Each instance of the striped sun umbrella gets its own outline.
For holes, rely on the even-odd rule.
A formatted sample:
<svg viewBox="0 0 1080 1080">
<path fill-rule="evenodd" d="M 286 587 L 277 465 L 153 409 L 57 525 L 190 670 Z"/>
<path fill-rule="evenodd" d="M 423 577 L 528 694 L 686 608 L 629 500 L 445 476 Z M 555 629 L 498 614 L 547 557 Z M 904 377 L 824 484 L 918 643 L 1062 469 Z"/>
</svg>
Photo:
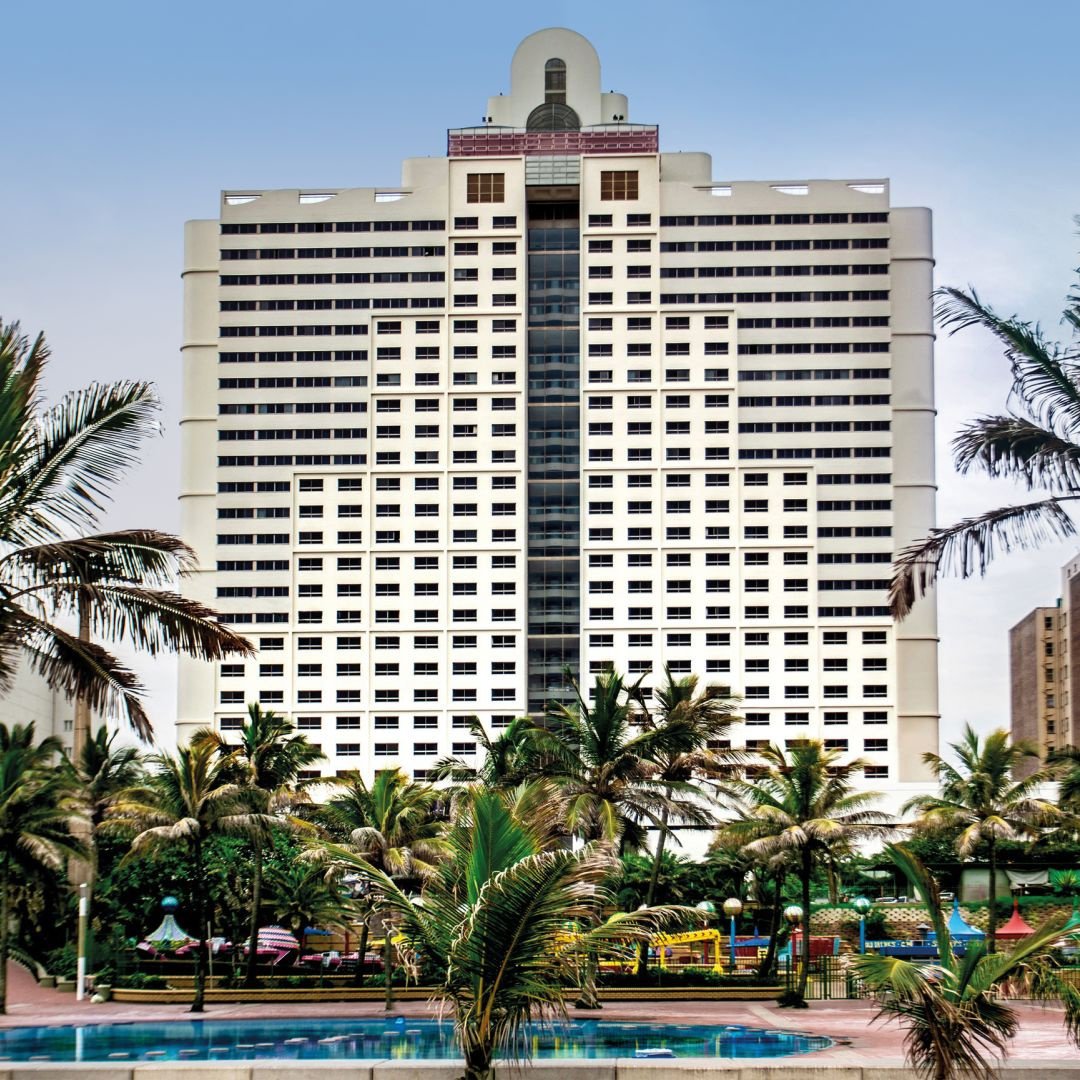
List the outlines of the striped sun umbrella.
<svg viewBox="0 0 1080 1080">
<path fill-rule="evenodd" d="M 299 949 L 299 941 L 286 929 L 280 926 L 275 925 L 258 929 L 257 942 L 259 950 L 267 949 L 282 952 L 286 952 Z"/>
</svg>

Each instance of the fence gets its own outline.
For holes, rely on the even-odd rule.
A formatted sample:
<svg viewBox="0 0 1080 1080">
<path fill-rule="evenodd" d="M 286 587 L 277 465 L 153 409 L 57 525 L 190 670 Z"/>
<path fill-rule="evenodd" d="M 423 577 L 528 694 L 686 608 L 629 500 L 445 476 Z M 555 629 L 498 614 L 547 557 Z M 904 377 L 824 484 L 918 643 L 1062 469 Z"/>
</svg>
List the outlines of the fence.
<svg viewBox="0 0 1080 1080">
<path fill-rule="evenodd" d="M 822 956 L 811 960 L 806 989 L 806 999 L 811 1000 L 834 1000 L 855 999 L 868 996 L 868 991 L 849 965 L 845 957 L 835 956 Z M 779 980 L 786 990 L 795 990 L 798 985 L 802 964 L 798 961 L 782 960 L 778 966 Z"/>
</svg>

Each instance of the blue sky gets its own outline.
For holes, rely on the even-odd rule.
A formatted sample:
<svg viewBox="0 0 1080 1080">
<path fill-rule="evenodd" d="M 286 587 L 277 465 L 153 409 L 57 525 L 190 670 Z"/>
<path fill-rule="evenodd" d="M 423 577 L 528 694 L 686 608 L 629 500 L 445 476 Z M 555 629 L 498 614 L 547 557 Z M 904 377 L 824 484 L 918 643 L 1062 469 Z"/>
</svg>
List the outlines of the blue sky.
<svg viewBox="0 0 1080 1080">
<path fill-rule="evenodd" d="M 753 3 L 552 2 L 544 7 L 487 3 L 221 3 L 25 2 L 6 4 L 3 92 L 4 167 L 0 174 L 0 314 L 47 332 L 54 352 L 50 394 L 95 378 L 152 378 L 163 396 L 166 436 L 152 447 L 113 508 L 112 522 L 177 529 L 181 228 L 186 218 L 215 216 L 219 188 L 393 184 L 403 157 L 443 154 L 446 127 L 478 123 L 488 96 L 508 88 L 510 56 L 521 37 L 546 25 L 567 25 L 591 39 L 602 58 L 604 87 L 629 94 L 632 119 L 660 124 L 662 149 L 711 151 L 716 180 L 891 177 L 894 203 L 934 208 L 938 282 L 976 286 L 1000 307 L 1055 325 L 1078 258 L 1073 214 L 1080 212 L 1080 140 L 1076 139 L 1075 45 L 1080 27 L 1080 4 L 1061 2 Z M 941 596 L 943 733 L 950 738 L 965 719 L 985 728 L 1008 722 L 1006 630 L 1029 608 L 1057 596 L 1058 568 L 1073 549 L 1061 547 L 1004 559 L 985 581 L 946 585 Z M 1001 407 L 1008 380 L 990 342 L 967 335 L 938 342 L 940 521 L 1019 497 L 1001 485 L 954 477 L 945 455 L 948 437 L 966 416 Z M 173 716 L 172 664 L 142 662 L 162 722 Z"/>
</svg>

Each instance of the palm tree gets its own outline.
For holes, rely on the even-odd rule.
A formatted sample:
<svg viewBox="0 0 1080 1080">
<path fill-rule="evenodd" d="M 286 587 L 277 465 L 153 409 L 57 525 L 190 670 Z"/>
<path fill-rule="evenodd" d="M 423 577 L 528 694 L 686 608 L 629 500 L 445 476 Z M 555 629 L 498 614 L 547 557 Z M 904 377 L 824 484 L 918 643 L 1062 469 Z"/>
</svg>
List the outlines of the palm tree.
<svg viewBox="0 0 1080 1080">
<path fill-rule="evenodd" d="M 1037 839 L 1042 827 L 1055 821 L 1060 815 L 1055 805 L 1038 797 L 1038 789 L 1050 776 L 1041 768 L 1018 780 L 1018 773 L 1040 758 L 1036 749 L 1023 741 L 1010 741 L 1009 733 L 1001 728 L 992 732 L 983 740 L 968 724 L 959 742 L 950 745 L 958 763 L 955 767 L 933 752 L 922 755 L 940 784 L 940 794 L 915 796 L 904 805 L 902 813 L 916 812 L 919 816 L 914 827 L 930 833 L 959 830 L 955 847 L 961 859 L 971 858 L 981 844 L 985 844 L 989 866 L 988 947 L 992 953 L 996 947 L 998 841 L 1018 838 Z"/>
<path fill-rule="evenodd" d="M 399 769 L 378 771 L 370 787 L 357 772 L 343 778 L 345 789 L 331 798 L 324 807 L 322 820 L 333 835 L 343 836 L 351 849 L 367 863 L 395 881 L 414 887 L 431 877 L 446 848 L 442 823 L 435 815 L 441 792 L 429 785 L 412 782 Z M 384 970 L 387 1011 L 393 1007 L 393 926 L 384 918 Z M 368 924 L 363 921 L 358 952 L 358 970 L 362 971 L 367 946 Z"/>
<path fill-rule="evenodd" d="M 40 866 L 59 870 L 66 858 L 85 856 L 85 850 L 79 839 L 72 834 L 72 825 L 83 813 L 70 769 L 61 767 L 62 749 L 59 740 L 49 737 L 37 743 L 33 723 L 26 725 L 0 726 L 0 1014 L 6 1013 L 7 972 L 12 888 L 20 878 Z"/>
<path fill-rule="evenodd" d="M 69 877 L 86 885 L 88 906 L 90 903 L 99 873 L 97 834 L 112 807 L 122 792 L 139 784 L 144 775 L 141 753 L 133 746 L 117 745 L 117 733 L 111 732 L 104 723 L 93 733 L 74 760 L 75 784 L 83 810 L 75 833 L 84 845 L 88 858 L 69 863 Z"/>
<path fill-rule="evenodd" d="M 197 744 L 181 747 L 174 754 L 162 754 L 149 759 L 156 768 L 143 786 L 131 789 L 116 800 L 106 827 L 135 834 L 126 860 L 136 858 L 161 848 L 179 846 L 189 851 L 194 889 L 199 948 L 196 953 L 195 992 L 191 1012 L 204 1010 L 208 906 L 205 857 L 207 845 L 215 835 L 240 835 L 250 837 L 267 832 L 274 819 L 252 807 L 249 788 L 235 782 L 235 760 L 220 755 L 209 741 L 203 740 Z"/>
<path fill-rule="evenodd" d="M 724 687 L 711 685 L 698 692 L 698 677 L 692 674 L 675 679 L 668 665 L 664 665 L 664 683 L 653 692 L 656 708 L 651 708 L 644 694 L 638 691 L 636 697 L 639 709 L 637 718 L 644 730 L 654 732 L 684 729 L 687 737 L 656 748 L 650 755 L 650 764 L 655 767 L 655 777 L 664 783 L 667 799 L 674 794 L 672 786 L 716 778 L 734 758 L 729 750 L 725 753 L 714 745 L 728 735 L 734 719 L 735 701 Z M 660 809 L 658 831 L 649 885 L 645 898 L 646 906 L 653 905 L 668 833 L 669 809 L 665 806 Z M 639 946 L 639 975 L 644 979 L 647 974 L 648 952 L 647 943 Z"/>
<path fill-rule="evenodd" d="M 1060 809 L 1075 815 L 1080 812 L 1080 746 L 1066 746 L 1049 753 L 1047 760 L 1047 770 L 1058 779 L 1058 801 Z"/>
<path fill-rule="evenodd" d="M 1006 953 L 988 954 L 981 945 L 970 944 L 962 958 L 954 955 L 936 884 L 919 859 L 902 844 L 887 846 L 891 858 L 904 873 L 929 912 L 940 951 L 937 965 L 927 965 L 873 953 L 854 959 L 855 971 L 878 998 L 878 1017 L 894 1018 L 905 1028 L 904 1045 L 910 1067 L 925 1080 L 953 1080 L 962 1076 L 993 1080 L 999 1060 L 1007 1056 L 1010 1041 L 1018 1027 L 1018 1018 L 1007 1002 L 995 995 L 995 988 L 1007 980 L 1020 982 L 1026 996 L 1062 1002 L 1067 1040 L 1080 1046 L 1080 991 L 1060 976 L 1048 953 L 1065 926 L 1065 919 L 1050 919 Z"/>
<path fill-rule="evenodd" d="M 746 834 L 746 852 L 768 859 L 788 852 L 796 859 L 804 914 L 801 935 L 802 957 L 796 993 L 782 1003 L 803 1008 L 810 963 L 811 883 L 815 866 L 834 847 L 885 834 L 890 828 L 888 816 L 871 808 L 878 798 L 876 793 L 854 791 L 852 779 L 866 767 L 862 759 L 841 763 L 839 751 L 826 751 L 821 740 L 802 740 L 792 745 L 788 754 L 775 744 L 757 752 L 765 765 L 752 777 L 729 781 L 734 793 L 749 812 L 743 819 L 724 826 L 730 837 Z"/>
<path fill-rule="evenodd" d="M 583 952 L 620 955 L 626 943 L 642 939 L 673 922 L 694 915 L 684 909 L 659 909 L 603 916 L 615 903 L 607 888 L 617 865 L 609 844 L 592 842 L 572 851 L 560 843 L 561 814 L 547 799 L 544 784 L 539 795 L 475 786 L 457 804 L 457 815 L 445 838 L 446 856 L 426 882 L 422 904 L 417 904 L 391 877 L 354 852 L 335 846 L 329 852 L 342 871 L 358 874 L 371 885 L 380 906 L 399 925 L 405 951 L 414 961 L 421 956 L 440 958 L 446 966 L 435 996 L 452 1008 L 465 1060 L 465 1080 L 492 1080 L 495 1053 L 524 1058 L 530 1052 L 526 1026 L 533 1017 L 565 1016 L 564 988 L 578 975 Z"/>
<path fill-rule="evenodd" d="M 953 441 L 954 460 L 960 473 L 975 471 L 1020 482 L 1030 490 L 1040 488 L 1046 497 L 984 512 L 937 530 L 903 550 L 894 564 L 889 600 L 895 617 L 904 618 L 917 598 L 946 570 L 964 577 L 985 573 L 997 549 L 1006 552 L 1076 535 L 1076 526 L 1066 505 L 1080 497 L 1080 373 L 1076 340 L 1080 333 L 1080 292 L 1071 293 L 1062 319 L 1071 328 L 1074 344 L 1062 344 L 1048 340 L 1040 327 L 1016 316 L 1002 317 L 973 291 L 945 288 L 937 290 L 939 323 L 954 332 L 978 325 L 991 333 L 1003 349 L 1013 379 L 1006 412 L 976 418 L 963 427 Z"/>
<path fill-rule="evenodd" d="M 249 787 L 253 805 L 261 814 L 277 813 L 303 796 L 303 790 L 297 786 L 302 772 L 326 757 L 321 750 L 296 731 L 291 721 L 271 711 L 263 711 L 256 702 L 248 705 L 248 720 L 239 731 L 239 743 L 234 748 L 223 733 L 206 730 L 195 735 L 195 742 L 208 742 L 222 757 L 230 760 L 237 768 L 236 781 Z M 249 932 L 249 948 L 244 985 L 253 988 L 257 983 L 257 939 L 261 905 L 264 855 L 262 835 L 257 832 L 250 837 L 253 851 L 252 874 L 252 902 Z M 296 827 L 300 824 L 295 818 L 290 823 Z"/>
<path fill-rule="evenodd" d="M 551 777 L 566 797 L 567 828 L 587 841 L 604 840 L 617 843 L 622 852 L 642 850 L 649 826 L 665 831 L 672 822 L 705 825 L 712 822 L 698 787 L 686 780 L 660 777 L 660 763 L 675 760 L 679 754 L 692 754 L 699 746 L 699 734 L 686 718 L 647 725 L 636 733 L 633 729 L 634 702 L 641 696 L 637 688 L 625 686 L 623 678 L 610 669 L 596 676 L 591 704 L 569 672 L 566 678 L 576 700 L 570 705 L 552 701 L 546 718 L 547 736 L 543 744 L 542 774 Z"/>
<path fill-rule="evenodd" d="M 95 831 L 102 825 L 121 792 L 138 785 L 144 777 L 143 756 L 137 748 L 129 745 L 117 745 L 118 733 L 112 732 L 103 723 L 93 734 L 74 763 L 81 786 L 86 816 Z"/>
<path fill-rule="evenodd" d="M 484 757 L 479 769 L 458 756 L 443 758 L 434 763 L 431 774 L 433 780 L 464 784 L 479 781 L 490 787 L 513 787 L 536 775 L 540 767 L 539 759 L 543 752 L 543 731 L 528 717 L 514 718 L 494 739 L 475 716 L 468 721 L 468 731 L 481 747 Z"/>
<path fill-rule="evenodd" d="M 89 736 L 89 712 L 121 711 L 143 739 L 151 736 L 151 725 L 142 703 L 143 689 L 133 671 L 91 637 L 123 640 L 152 655 L 171 650 L 213 661 L 233 653 L 251 653 L 251 645 L 218 622 L 212 609 L 170 591 L 174 580 L 197 564 L 194 552 L 175 537 L 151 530 L 125 530 L 70 538 L 69 531 L 95 528 L 112 489 L 135 461 L 138 443 L 161 430 L 156 418 L 159 405 L 149 382 L 100 383 L 68 394 L 50 409 L 41 407 L 41 377 L 50 352 L 41 334 L 31 343 L 16 323 L 0 324 L 0 691 L 9 688 L 21 657 L 55 689 L 77 699 L 76 759 Z M 74 634 L 53 620 L 75 618 L 79 630 Z"/>
<path fill-rule="evenodd" d="M 734 812 L 735 817 L 721 824 L 709 852 L 723 854 L 733 861 L 741 857 L 746 861 L 747 868 L 754 876 L 754 886 L 760 900 L 766 898 L 770 909 L 770 935 L 765 954 L 758 967 L 760 977 L 767 977 L 775 972 L 780 934 L 784 927 L 782 916 L 786 883 L 797 867 L 796 853 L 792 850 L 775 847 L 766 854 L 760 851 L 748 852 L 746 847 L 751 841 L 776 836 L 782 826 L 777 820 L 759 819 L 753 807 L 742 803 L 730 792 L 725 792 L 729 808 Z"/>
<path fill-rule="evenodd" d="M 328 881 L 325 870 L 319 866 L 294 861 L 269 867 L 266 872 L 267 897 L 277 921 L 288 928 L 298 940 L 302 956 L 305 945 L 305 931 L 307 927 L 344 928 L 349 924 L 348 911 L 351 906 L 341 885 L 333 878 Z"/>
</svg>

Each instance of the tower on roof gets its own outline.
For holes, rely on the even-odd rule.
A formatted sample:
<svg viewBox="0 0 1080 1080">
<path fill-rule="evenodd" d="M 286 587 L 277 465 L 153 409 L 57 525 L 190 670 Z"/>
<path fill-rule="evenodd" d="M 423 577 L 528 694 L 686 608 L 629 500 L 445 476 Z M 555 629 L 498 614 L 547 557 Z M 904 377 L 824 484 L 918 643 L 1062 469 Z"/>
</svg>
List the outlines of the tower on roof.
<svg viewBox="0 0 1080 1080">
<path fill-rule="evenodd" d="M 576 130 L 594 125 L 626 122 L 628 118 L 628 102 L 625 95 L 601 92 L 599 57 L 591 43 L 579 33 L 563 28 L 551 28 L 538 31 L 525 38 L 516 49 L 511 64 L 511 93 L 489 99 L 486 116 L 492 125 L 548 131 Z"/>
</svg>

